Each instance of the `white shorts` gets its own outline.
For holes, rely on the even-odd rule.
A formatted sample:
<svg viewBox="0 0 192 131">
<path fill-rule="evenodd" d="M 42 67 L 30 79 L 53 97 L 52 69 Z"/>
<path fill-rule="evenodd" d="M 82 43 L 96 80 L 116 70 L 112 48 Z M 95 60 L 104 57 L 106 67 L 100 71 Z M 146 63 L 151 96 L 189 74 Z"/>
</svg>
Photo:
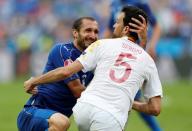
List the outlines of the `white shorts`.
<svg viewBox="0 0 192 131">
<path fill-rule="evenodd" d="M 78 103 L 74 106 L 73 111 L 74 118 L 79 130 L 80 131 L 122 131 L 122 129 L 118 121 L 109 113 L 88 103 L 78 102 L 76 102 Z"/>
</svg>

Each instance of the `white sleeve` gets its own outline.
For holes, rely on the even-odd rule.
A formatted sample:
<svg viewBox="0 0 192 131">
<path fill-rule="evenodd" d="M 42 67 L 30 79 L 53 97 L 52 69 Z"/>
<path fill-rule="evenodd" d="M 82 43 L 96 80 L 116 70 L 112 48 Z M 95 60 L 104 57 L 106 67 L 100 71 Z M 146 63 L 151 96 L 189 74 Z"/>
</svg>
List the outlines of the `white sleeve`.
<svg viewBox="0 0 192 131">
<path fill-rule="evenodd" d="M 97 41 L 93 43 L 76 59 L 83 65 L 84 69 L 81 71 L 85 72 L 90 71 L 95 69 L 98 61 L 99 47 L 100 43 L 101 42 Z"/>
<path fill-rule="evenodd" d="M 145 84 L 146 84 L 143 90 L 144 96 L 144 97 L 148 99 L 152 97 L 159 96 L 163 97 L 162 87 L 159 77 L 157 69 L 155 63 L 153 62 L 150 66 L 148 72 L 150 74 L 146 75 L 148 76 L 147 80 Z"/>
</svg>

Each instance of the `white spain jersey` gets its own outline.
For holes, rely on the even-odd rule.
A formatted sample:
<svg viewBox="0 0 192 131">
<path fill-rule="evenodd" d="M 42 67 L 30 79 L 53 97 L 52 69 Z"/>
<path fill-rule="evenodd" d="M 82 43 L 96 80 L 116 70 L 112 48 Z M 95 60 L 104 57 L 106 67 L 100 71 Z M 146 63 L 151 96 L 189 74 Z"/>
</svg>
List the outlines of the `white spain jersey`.
<svg viewBox="0 0 192 131">
<path fill-rule="evenodd" d="M 135 96 L 140 87 L 142 87 L 144 81 L 146 81 L 146 85 L 144 89 L 144 96 L 148 99 L 155 96 L 162 96 L 162 89 L 157 70 L 154 62 L 152 58 L 139 46 L 133 42 L 129 41 L 127 37 L 122 37 L 122 38 L 98 40 L 86 49 L 86 50 L 78 59 L 83 66 L 85 72 L 87 71 L 94 70 L 94 77 L 93 79 L 87 88 L 82 94 L 78 101 L 83 102 L 89 103 L 98 107 L 112 114 L 119 122 L 123 129 L 127 120 L 128 116 L 128 111 L 131 110 L 132 105 Z"/>
</svg>

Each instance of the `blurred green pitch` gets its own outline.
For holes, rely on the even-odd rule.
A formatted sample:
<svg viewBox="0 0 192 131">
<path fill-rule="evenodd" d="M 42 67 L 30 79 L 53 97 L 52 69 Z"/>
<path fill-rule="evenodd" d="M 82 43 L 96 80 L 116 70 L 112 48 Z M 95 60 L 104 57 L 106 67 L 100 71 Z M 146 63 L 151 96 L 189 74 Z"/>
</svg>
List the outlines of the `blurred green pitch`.
<svg viewBox="0 0 192 131">
<path fill-rule="evenodd" d="M 161 114 L 156 118 L 158 119 L 160 124 L 163 129 L 163 131 L 190 131 L 192 128 L 192 122 L 191 118 L 192 114 L 192 106 L 191 102 L 192 96 L 192 82 L 185 80 L 181 80 L 183 81 L 178 81 L 172 84 L 169 84 L 163 85 L 164 94 L 162 110 Z M 23 87 L 23 83 L 24 79 L 18 79 L 14 81 L 9 83 L 0 84 L 0 131 L 17 131 L 16 120 L 18 113 L 27 99 L 30 95 L 24 93 Z M 127 128 L 126 131 L 138 131 L 140 130 L 145 131 L 149 131 L 149 129 L 139 117 L 136 112 L 132 111 L 132 112 L 129 118 L 129 123 Z M 69 130 L 70 131 L 77 131 L 77 129 L 74 122 L 72 122 L 71 126 Z M 73 120 L 71 117 L 71 121 L 74 121 Z"/>
</svg>

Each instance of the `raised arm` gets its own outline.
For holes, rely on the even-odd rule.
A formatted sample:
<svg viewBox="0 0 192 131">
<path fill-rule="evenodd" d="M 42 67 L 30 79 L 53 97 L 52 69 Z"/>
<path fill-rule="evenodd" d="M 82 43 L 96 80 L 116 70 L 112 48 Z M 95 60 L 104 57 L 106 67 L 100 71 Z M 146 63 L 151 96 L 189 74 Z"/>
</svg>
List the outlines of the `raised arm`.
<svg viewBox="0 0 192 131">
<path fill-rule="evenodd" d="M 161 34 L 161 28 L 159 24 L 160 23 L 155 23 L 157 24 L 153 27 L 153 31 L 152 36 L 149 42 L 150 46 L 149 47 L 148 52 L 153 59 L 156 60 L 156 49 L 155 49 L 160 38 Z"/>
<path fill-rule="evenodd" d="M 139 43 L 141 47 L 145 49 L 146 48 L 147 40 L 147 24 L 144 17 L 141 15 L 138 16 L 142 19 L 142 22 L 141 22 L 138 20 L 134 18 L 131 19 L 137 24 L 131 23 L 128 24 L 130 25 L 136 29 L 134 29 L 130 28 L 130 31 L 137 33 L 139 37 L 140 43 Z"/>
</svg>

